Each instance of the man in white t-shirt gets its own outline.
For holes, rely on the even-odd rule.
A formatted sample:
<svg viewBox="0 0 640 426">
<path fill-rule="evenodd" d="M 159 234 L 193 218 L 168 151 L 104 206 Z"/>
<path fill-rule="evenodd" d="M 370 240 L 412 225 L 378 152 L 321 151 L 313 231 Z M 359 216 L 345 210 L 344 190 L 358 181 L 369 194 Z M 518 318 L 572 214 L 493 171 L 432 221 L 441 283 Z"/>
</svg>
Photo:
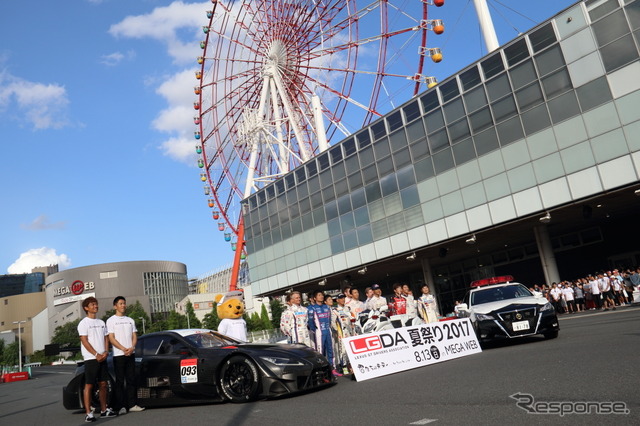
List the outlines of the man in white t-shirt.
<svg viewBox="0 0 640 426">
<path fill-rule="evenodd" d="M 567 313 L 576 313 L 576 308 L 574 295 L 574 291 L 571 285 L 567 282 L 562 289 L 562 296 L 566 302 L 567 308 Z"/>
<path fill-rule="evenodd" d="M 564 313 L 561 303 L 562 294 L 562 290 L 559 288 L 555 282 L 552 283 L 552 288 L 550 291 L 551 301 L 554 306 L 557 313 Z"/>
<path fill-rule="evenodd" d="M 99 308 L 97 299 L 94 297 L 88 297 L 82 301 L 82 307 L 86 313 L 86 317 L 79 322 L 77 329 L 80 337 L 81 345 L 81 350 L 84 361 L 84 365 L 85 385 L 83 391 L 83 402 L 86 413 L 85 422 L 93 422 L 97 420 L 91 408 L 91 398 L 93 391 L 93 387 L 97 380 L 99 386 L 99 396 L 101 412 L 101 417 L 114 417 L 118 415 L 111 409 L 107 407 L 106 401 L 107 395 L 107 383 L 109 376 L 106 359 L 108 355 L 109 341 L 105 324 L 102 320 L 97 318 L 97 313 Z"/>
<path fill-rule="evenodd" d="M 615 304 L 613 300 L 613 294 L 611 288 L 611 282 L 607 274 L 599 274 L 598 282 L 599 284 L 599 289 L 602 295 L 603 304 L 604 308 L 603 311 L 608 311 L 610 306 L 615 311 Z"/>
<path fill-rule="evenodd" d="M 138 412 L 145 409 L 137 405 L 136 400 L 135 373 L 135 357 L 134 353 L 137 340 L 137 329 L 134 320 L 125 315 L 127 306 L 126 299 L 122 296 L 117 296 L 113 302 L 115 314 L 108 319 L 106 324 L 110 343 L 113 345 L 113 359 L 116 378 L 115 391 L 115 405 L 116 409 L 120 415 L 130 412 Z M 126 382 L 126 394 L 125 391 L 125 380 Z"/>
<path fill-rule="evenodd" d="M 592 299 L 595 303 L 596 309 L 600 309 L 602 305 L 601 292 L 600 294 L 599 284 L 598 280 L 592 275 L 588 276 L 589 282 L 589 289 L 592 295 Z"/>
</svg>

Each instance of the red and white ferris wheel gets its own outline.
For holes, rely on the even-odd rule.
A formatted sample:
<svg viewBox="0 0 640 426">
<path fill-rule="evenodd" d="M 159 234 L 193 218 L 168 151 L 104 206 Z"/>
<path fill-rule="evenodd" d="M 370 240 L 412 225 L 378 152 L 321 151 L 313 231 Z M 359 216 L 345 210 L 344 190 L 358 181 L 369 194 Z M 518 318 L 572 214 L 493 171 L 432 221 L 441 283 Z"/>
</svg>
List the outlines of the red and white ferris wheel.
<svg viewBox="0 0 640 426">
<path fill-rule="evenodd" d="M 325 150 L 332 142 L 338 142 L 435 83 L 435 79 L 425 74 L 426 57 L 437 63 L 443 58 L 439 48 L 427 48 L 427 35 L 430 30 L 439 35 L 444 31 L 443 21 L 429 18 L 429 5 L 442 6 L 445 0 L 382 0 L 365 2 L 350 0 L 212 0 L 213 8 L 207 12 L 208 24 L 202 28 L 206 36 L 201 43 L 200 69 L 195 74 L 200 84 L 193 89 L 199 98 L 194 103 L 198 160 L 205 192 L 218 228 L 235 252 L 234 271 L 231 286 L 234 290 L 240 263 L 246 257 L 240 201 Z"/>
</svg>

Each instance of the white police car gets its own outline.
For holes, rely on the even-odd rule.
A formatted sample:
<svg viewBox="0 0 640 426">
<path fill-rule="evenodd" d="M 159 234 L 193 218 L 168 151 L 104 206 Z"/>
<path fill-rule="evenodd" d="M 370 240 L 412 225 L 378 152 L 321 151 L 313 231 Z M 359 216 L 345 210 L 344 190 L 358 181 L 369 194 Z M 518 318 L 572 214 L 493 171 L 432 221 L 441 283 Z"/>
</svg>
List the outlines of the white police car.
<svg viewBox="0 0 640 426">
<path fill-rule="evenodd" d="M 503 338 L 514 338 L 542 334 L 546 338 L 552 339 L 558 337 L 559 325 L 556 313 L 553 305 L 540 295 L 536 296 L 523 284 L 513 282 L 513 276 L 500 276 L 474 281 L 462 304 L 457 307 L 458 316 L 469 317 L 473 325 L 480 342 Z"/>
</svg>

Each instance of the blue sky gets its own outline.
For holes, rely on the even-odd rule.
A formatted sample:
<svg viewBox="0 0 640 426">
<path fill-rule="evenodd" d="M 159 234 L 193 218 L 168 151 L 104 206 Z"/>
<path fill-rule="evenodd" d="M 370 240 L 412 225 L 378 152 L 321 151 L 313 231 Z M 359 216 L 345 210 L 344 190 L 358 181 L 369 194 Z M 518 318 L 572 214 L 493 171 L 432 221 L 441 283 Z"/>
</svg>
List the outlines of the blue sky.
<svg viewBox="0 0 640 426">
<path fill-rule="evenodd" d="M 0 182 L 0 273 L 24 273 L 34 267 L 57 263 L 64 269 L 108 262 L 143 260 L 168 260 L 186 263 L 190 278 L 231 264 L 233 252 L 212 220 L 196 164 L 193 116 L 195 58 L 201 53 L 198 43 L 203 37 L 201 26 L 209 23 L 204 12 L 212 7 L 210 2 L 147 0 L 70 0 L 66 2 L 7 0 L 0 2 Z M 444 18 L 447 31 L 440 38 L 430 35 L 429 47 L 443 47 L 444 62 L 428 66 L 428 73 L 441 80 L 485 54 L 471 0 L 448 0 L 443 8 L 430 8 L 430 19 Z M 504 0 L 490 3 L 501 44 L 572 4 L 573 0 Z"/>
</svg>

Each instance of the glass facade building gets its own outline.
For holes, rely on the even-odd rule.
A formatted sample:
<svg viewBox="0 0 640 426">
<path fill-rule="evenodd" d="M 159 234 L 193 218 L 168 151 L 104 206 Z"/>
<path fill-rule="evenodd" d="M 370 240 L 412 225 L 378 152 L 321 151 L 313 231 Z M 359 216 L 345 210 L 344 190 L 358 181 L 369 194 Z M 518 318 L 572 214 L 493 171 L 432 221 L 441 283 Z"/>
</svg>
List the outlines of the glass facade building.
<svg viewBox="0 0 640 426">
<path fill-rule="evenodd" d="M 253 294 L 271 293 L 409 253 L 536 215 L 638 183 L 640 165 L 640 0 L 588 0 L 579 2 L 493 52 L 334 146 L 244 201 L 244 220 Z M 529 254 L 538 257 L 535 240 Z M 597 225 L 591 232 L 602 239 Z"/>
<path fill-rule="evenodd" d="M 36 273 L 18 274 L 0 275 L 0 297 L 4 297 L 37 292 L 41 292 L 45 281 L 45 274 L 41 272 L 34 272 Z"/>
</svg>

